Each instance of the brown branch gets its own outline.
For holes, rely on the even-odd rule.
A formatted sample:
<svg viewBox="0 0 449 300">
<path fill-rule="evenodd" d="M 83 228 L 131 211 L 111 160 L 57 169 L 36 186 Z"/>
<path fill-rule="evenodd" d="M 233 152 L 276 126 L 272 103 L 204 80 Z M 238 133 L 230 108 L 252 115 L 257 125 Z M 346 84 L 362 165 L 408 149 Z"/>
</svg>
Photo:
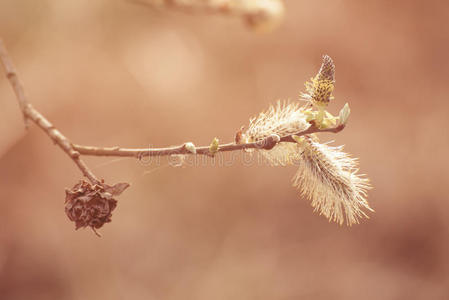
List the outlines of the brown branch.
<svg viewBox="0 0 449 300">
<path fill-rule="evenodd" d="M 101 156 L 135 157 L 139 159 L 144 157 L 153 156 L 186 155 L 192 154 L 213 156 L 210 151 L 210 146 L 205 146 L 195 147 L 195 152 L 187 149 L 186 144 L 164 148 L 132 148 L 110 147 L 101 147 L 85 146 L 73 144 L 72 147 L 82 155 Z M 246 143 L 238 144 L 234 143 L 222 144 L 218 146 L 218 150 L 215 152 L 222 152 L 235 151 L 249 149 L 260 149 L 271 150 L 278 142 L 297 142 L 293 139 L 293 135 L 289 135 L 277 139 L 273 136 L 266 137 L 265 139 L 252 143 Z M 327 132 L 337 133 L 344 129 L 345 125 L 340 125 L 334 128 L 320 129 L 311 121 L 311 126 L 306 130 L 297 133 L 296 136 L 302 136 L 314 133 Z"/>
<path fill-rule="evenodd" d="M 23 87 L 19 79 L 15 68 L 7 52 L 1 39 L 0 40 L 0 58 L 5 68 L 7 76 L 16 94 L 22 111 L 26 120 L 31 120 L 47 134 L 75 163 L 84 175 L 94 184 L 100 182 L 80 158 L 80 155 L 101 156 L 132 157 L 140 158 L 152 156 L 187 155 L 192 154 L 213 156 L 218 152 L 222 152 L 235 151 L 249 149 L 262 149 L 269 150 L 276 146 L 279 142 L 296 142 L 291 134 L 281 137 L 274 135 L 269 136 L 257 142 L 247 143 L 231 143 L 218 145 L 218 149 L 212 153 L 209 146 L 202 146 L 192 149 L 185 144 L 166 148 L 132 148 L 110 147 L 98 147 L 73 144 L 40 113 L 29 103 L 25 95 Z M 340 125 L 334 128 L 322 129 L 318 128 L 312 120 L 309 128 L 293 135 L 299 136 L 309 135 L 314 133 L 329 132 L 336 133 L 344 129 L 345 125 Z"/>
<path fill-rule="evenodd" d="M 27 107 L 28 103 L 24 89 L 22 84 L 15 71 L 15 68 L 11 60 L 8 55 L 7 51 L 4 45 L 2 40 L 0 38 L 0 57 L 6 72 L 6 76 L 11 84 L 16 95 L 21 111 L 22 111 L 25 123 L 25 127 L 28 128 L 28 118 L 25 112 Z"/>
<path fill-rule="evenodd" d="M 197 11 L 206 13 L 230 15 L 240 17 L 251 27 L 260 28 L 260 27 L 269 29 L 275 27 L 283 17 L 284 13 L 284 4 L 282 0 L 219 0 L 162 0 L 126 0 L 129 2 L 142 5 L 154 7 L 160 7 L 190 12 L 197 12 Z"/>
<path fill-rule="evenodd" d="M 15 67 L 7 51 L 1 38 L 0 39 L 0 59 L 4 67 L 8 79 L 17 97 L 18 101 L 26 122 L 30 119 L 47 134 L 53 141 L 56 144 L 71 158 L 81 171 L 85 177 L 87 177 L 94 185 L 100 182 L 81 159 L 80 157 L 80 153 L 73 148 L 71 142 L 58 130 L 40 113 L 29 103 L 25 94 L 23 86 L 19 78 Z"/>
</svg>

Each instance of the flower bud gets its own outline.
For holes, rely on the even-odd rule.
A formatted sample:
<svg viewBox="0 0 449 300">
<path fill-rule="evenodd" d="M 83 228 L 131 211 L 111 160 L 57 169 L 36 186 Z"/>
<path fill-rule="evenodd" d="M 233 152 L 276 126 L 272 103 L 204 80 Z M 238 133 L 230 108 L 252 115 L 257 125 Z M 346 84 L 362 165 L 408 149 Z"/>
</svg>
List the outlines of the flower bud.
<svg viewBox="0 0 449 300">
<path fill-rule="evenodd" d="M 339 118 L 339 124 L 342 125 L 346 125 L 347 122 L 351 111 L 347 102 L 341 110 L 340 109 Z"/>
<path fill-rule="evenodd" d="M 191 142 L 188 142 L 184 144 L 184 148 L 188 151 L 193 154 L 196 154 L 196 149 L 195 145 Z"/>
<path fill-rule="evenodd" d="M 219 145 L 219 139 L 215 137 L 212 141 L 209 147 L 209 154 L 212 156 L 214 156 L 217 151 L 218 153 Z"/>
</svg>

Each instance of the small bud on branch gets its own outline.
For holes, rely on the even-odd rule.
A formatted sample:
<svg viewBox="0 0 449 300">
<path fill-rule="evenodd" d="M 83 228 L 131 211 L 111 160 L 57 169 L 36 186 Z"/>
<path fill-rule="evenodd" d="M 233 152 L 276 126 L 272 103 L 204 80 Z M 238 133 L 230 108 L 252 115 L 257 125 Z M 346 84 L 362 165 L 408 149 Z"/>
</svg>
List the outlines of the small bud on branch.
<svg viewBox="0 0 449 300">
<path fill-rule="evenodd" d="M 347 102 L 341 110 L 340 109 L 339 118 L 339 124 L 344 125 L 346 125 L 351 111 Z"/>
<path fill-rule="evenodd" d="M 185 149 L 192 154 L 196 154 L 196 150 L 195 146 L 192 142 L 188 142 L 184 144 L 184 149 Z"/>
<path fill-rule="evenodd" d="M 219 139 L 215 137 L 212 141 L 209 147 L 209 155 L 213 157 L 218 151 L 219 149 Z"/>
</svg>

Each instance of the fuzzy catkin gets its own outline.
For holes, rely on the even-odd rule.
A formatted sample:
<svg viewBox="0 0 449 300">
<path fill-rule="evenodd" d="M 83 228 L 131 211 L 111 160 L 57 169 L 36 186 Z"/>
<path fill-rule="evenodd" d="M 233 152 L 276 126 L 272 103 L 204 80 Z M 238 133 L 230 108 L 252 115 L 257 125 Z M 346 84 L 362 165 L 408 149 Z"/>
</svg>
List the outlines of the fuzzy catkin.
<svg viewBox="0 0 449 300">
<path fill-rule="evenodd" d="M 293 179 L 294 184 L 301 192 L 301 194 L 310 200 L 313 207 L 327 218 L 331 221 L 334 221 L 342 225 L 345 221 L 348 226 L 358 223 L 360 218 L 368 218 L 365 211 L 372 211 L 366 199 L 366 192 L 370 187 L 369 180 L 362 175 L 357 174 L 357 161 L 342 151 L 342 147 L 333 147 L 315 142 L 306 137 L 301 145 L 302 151 L 300 158 L 299 167 L 297 172 Z"/>
<path fill-rule="evenodd" d="M 275 134 L 281 137 L 291 135 L 306 130 L 310 125 L 306 120 L 306 116 L 304 113 L 304 108 L 301 107 L 299 103 L 293 103 L 286 101 L 278 101 L 276 105 L 271 107 L 266 111 L 259 114 L 259 116 L 250 120 L 250 124 L 248 129 L 244 135 L 246 138 L 247 142 L 255 142 L 260 141 L 269 136 Z M 276 166 L 280 165 L 283 166 L 291 164 L 298 160 L 299 151 L 298 148 L 298 144 L 282 142 L 270 150 L 258 150 L 271 165 Z"/>
<path fill-rule="evenodd" d="M 324 55 L 322 64 L 318 72 L 314 78 L 311 78 L 310 82 L 306 82 L 305 86 L 306 88 L 306 93 L 301 93 L 301 98 L 304 100 L 310 101 L 313 105 L 319 108 L 325 108 L 333 98 L 332 93 L 334 89 L 335 83 L 335 66 L 332 59 L 328 55 Z"/>
<path fill-rule="evenodd" d="M 316 76 L 306 83 L 306 93 L 301 94 L 302 100 L 307 100 L 307 104 L 302 107 L 299 103 L 279 102 L 251 120 L 247 132 L 238 131 L 236 135 L 236 143 L 255 142 L 265 141 L 267 137 L 274 135 L 281 137 L 291 136 L 288 140 L 292 139 L 297 142 L 279 142 L 270 149 L 257 149 L 255 153 L 261 153 L 271 166 L 297 165 L 298 169 L 293 179 L 293 183 L 300 191 L 302 196 L 310 200 L 313 207 L 330 221 L 350 225 L 358 223 L 360 218 L 368 218 L 367 212 L 372 210 L 367 201 L 367 190 L 371 188 L 369 181 L 364 175 L 358 174 L 357 161 L 344 152 L 342 147 L 334 147 L 316 142 L 317 138 L 314 134 L 306 135 L 306 131 L 312 124 L 320 129 L 337 126 L 337 119 L 339 126 L 346 126 L 349 110 L 347 103 L 340 113 L 339 117 L 335 117 L 325 110 L 328 104 L 333 98 L 332 94 L 335 84 L 335 66 L 332 59 L 324 54 L 322 64 Z"/>
</svg>

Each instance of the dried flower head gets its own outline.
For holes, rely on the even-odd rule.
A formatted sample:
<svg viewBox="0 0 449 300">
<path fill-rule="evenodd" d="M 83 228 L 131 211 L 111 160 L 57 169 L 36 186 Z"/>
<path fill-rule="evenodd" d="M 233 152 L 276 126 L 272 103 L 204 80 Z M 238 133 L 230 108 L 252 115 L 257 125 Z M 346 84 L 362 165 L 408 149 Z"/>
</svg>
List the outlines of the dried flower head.
<svg viewBox="0 0 449 300">
<path fill-rule="evenodd" d="M 243 135 L 246 139 L 247 142 L 258 142 L 274 134 L 280 137 L 291 135 L 305 130 L 311 126 L 306 120 L 306 110 L 297 103 L 284 102 L 278 101 L 276 105 L 270 107 L 267 111 L 260 113 L 257 117 L 250 120 L 250 124 L 247 131 Z M 281 142 L 272 149 L 270 150 L 259 150 L 271 165 L 285 165 L 292 164 L 299 156 L 298 145 L 294 143 Z"/>
<path fill-rule="evenodd" d="M 332 60 L 328 55 L 324 55 L 322 64 L 319 71 L 315 77 L 305 84 L 306 89 L 306 93 L 301 93 L 301 98 L 305 100 L 310 101 L 315 107 L 320 108 L 325 108 L 328 104 L 333 98 L 332 93 L 334 89 L 335 79 L 335 66 Z"/>
<path fill-rule="evenodd" d="M 357 174 L 357 161 L 342 151 L 342 147 L 333 147 L 313 141 L 310 137 L 305 137 L 299 142 L 302 152 L 299 168 L 294 178 L 294 185 L 300 189 L 303 196 L 304 196 L 312 201 L 312 206 L 331 221 L 336 221 L 341 225 L 346 221 L 347 225 L 351 225 L 359 222 L 358 219 L 364 217 L 369 218 L 364 211 L 372 211 L 366 199 L 366 192 L 370 187 L 369 180 L 362 175 Z"/>
<path fill-rule="evenodd" d="M 93 185 L 86 181 L 82 180 L 71 189 L 66 191 L 65 211 L 69 219 L 75 223 L 76 229 L 89 226 L 98 236 L 99 234 L 95 231 L 107 223 L 111 221 L 112 211 L 117 207 L 117 202 L 113 197 L 121 194 L 130 185 L 127 183 L 119 183 L 113 186 L 110 186 L 104 183 L 96 184 Z"/>
</svg>

